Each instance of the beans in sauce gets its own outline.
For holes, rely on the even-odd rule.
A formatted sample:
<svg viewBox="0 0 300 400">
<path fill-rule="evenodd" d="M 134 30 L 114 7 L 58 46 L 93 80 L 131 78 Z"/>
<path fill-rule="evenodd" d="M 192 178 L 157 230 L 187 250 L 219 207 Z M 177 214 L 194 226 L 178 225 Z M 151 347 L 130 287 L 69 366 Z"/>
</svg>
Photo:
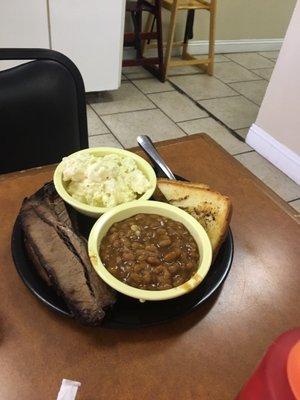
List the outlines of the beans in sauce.
<svg viewBox="0 0 300 400">
<path fill-rule="evenodd" d="M 131 286 L 146 290 L 165 290 L 181 285 L 192 277 L 197 269 L 199 258 L 199 252 L 195 240 L 183 224 L 166 217 L 154 214 L 138 214 L 124 220 L 113 224 L 103 239 L 100 246 L 100 257 L 104 265 L 111 274 L 121 281 Z"/>
</svg>

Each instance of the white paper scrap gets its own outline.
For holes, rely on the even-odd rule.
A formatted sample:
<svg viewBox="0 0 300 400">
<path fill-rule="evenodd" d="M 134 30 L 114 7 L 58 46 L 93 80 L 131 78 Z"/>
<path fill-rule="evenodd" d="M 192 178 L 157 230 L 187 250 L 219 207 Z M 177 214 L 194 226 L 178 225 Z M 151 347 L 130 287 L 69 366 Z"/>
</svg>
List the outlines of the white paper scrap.
<svg viewBox="0 0 300 400">
<path fill-rule="evenodd" d="M 82 383 L 66 379 L 63 379 L 62 382 L 59 393 L 58 392 L 57 400 L 75 400 L 78 388 L 82 385 L 80 384 Z"/>
</svg>

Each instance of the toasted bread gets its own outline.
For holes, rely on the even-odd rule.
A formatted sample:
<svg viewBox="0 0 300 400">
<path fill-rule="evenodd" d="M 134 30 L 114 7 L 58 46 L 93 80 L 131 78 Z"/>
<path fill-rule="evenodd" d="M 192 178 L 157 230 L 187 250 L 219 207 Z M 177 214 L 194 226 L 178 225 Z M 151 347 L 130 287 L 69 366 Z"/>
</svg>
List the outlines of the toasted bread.
<svg viewBox="0 0 300 400">
<path fill-rule="evenodd" d="M 209 186 L 205 184 L 201 183 L 195 183 L 184 181 L 170 180 L 166 178 L 160 178 L 157 180 L 157 184 L 155 192 L 153 196 L 157 201 L 168 202 L 168 199 L 164 196 L 164 192 L 160 191 L 160 186 L 165 187 L 164 183 L 165 184 L 168 185 L 171 181 L 172 185 L 170 189 L 171 190 L 175 191 L 173 192 L 177 199 L 178 199 L 177 194 L 179 197 L 182 190 L 182 183 L 186 186 L 194 187 L 198 187 L 204 189 L 209 189 Z"/>
<path fill-rule="evenodd" d="M 216 254 L 226 236 L 231 216 L 232 208 L 231 203 L 228 197 L 210 189 L 207 185 L 187 182 L 175 181 L 164 179 L 158 179 L 156 192 L 154 194 L 155 200 L 165 201 L 186 211 L 192 215 L 205 229 L 210 239 L 212 245 L 213 253 Z"/>
</svg>

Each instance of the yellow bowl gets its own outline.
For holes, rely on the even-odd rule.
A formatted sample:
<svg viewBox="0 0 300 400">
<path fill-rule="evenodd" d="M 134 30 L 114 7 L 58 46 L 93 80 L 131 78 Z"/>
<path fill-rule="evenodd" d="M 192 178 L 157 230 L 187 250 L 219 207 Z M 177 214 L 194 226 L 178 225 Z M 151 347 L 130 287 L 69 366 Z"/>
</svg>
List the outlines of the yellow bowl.
<svg viewBox="0 0 300 400">
<path fill-rule="evenodd" d="M 100 217 L 94 225 L 90 233 L 88 241 L 88 250 L 90 259 L 93 266 L 100 277 L 110 286 L 116 290 L 126 295 L 143 301 L 148 300 L 165 300 L 177 297 L 186 294 L 198 286 L 202 281 L 206 275 L 210 267 L 212 259 L 212 250 L 210 241 L 203 227 L 188 213 L 174 206 L 164 203 L 153 201 L 136 201 L 120 205 Z M 172 289 L 155 291 L 139 289 L 128 285 L 122 282 L 115 277 L 106 269 L 101 261 L 99 254 L 99 249 L 101 241 L 113 224 L 138 214 L 139 213 L 158 214 L 182 223 L 186 227 L 193 237 L 198 247 L 200 256 L 198 268 L 195 274 L 188 281 L 181 285 Z"/>
<path fill-rule="evenodd" d="M 106 147 L 99 147 L 86 149 L 73 153 L 69 157 L 79 154 L 84 153 L 90 154 L 96 156 L 102 156 L 110 154 L 115 154 L 132 158 L 136 163 L 138 167 L 145 175 L 150 182 L 151 186 L 137 201 L 148 200 L 152 195 L 156 187 L 156 176 L 154 171 L 150 164 L 141 157 L 131 152 L 121 149 Z M 66 203 L 70 204 L 75 209 L 79 212 L 90 217 L 96 218 L 114 207 L 98 207 L 85 204 L 73 198 L 66 190 L 66 182 L 63 181 L 63 167 L 61 162 L 55 170 L 53 179 L 56 190 Z"/>
</svg>

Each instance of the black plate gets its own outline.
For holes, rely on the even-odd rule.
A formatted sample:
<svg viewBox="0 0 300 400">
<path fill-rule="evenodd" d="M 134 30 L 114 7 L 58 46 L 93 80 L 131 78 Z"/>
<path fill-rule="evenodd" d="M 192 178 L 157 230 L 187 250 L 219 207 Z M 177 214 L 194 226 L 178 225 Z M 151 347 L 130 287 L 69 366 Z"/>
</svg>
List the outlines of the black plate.
<svg viewBox="0 0 300 400">
<path fill-rule="evenodd" d="M 203 282 L 195 289 L 191 292 L 178 298 L 172 300 L 140 303 L 138 300 L 119 294 L 116 303 L 112 309 L 106 313 L 102 326 L 109 328 L 132 328 L 149 326 L 166 322 L 185 314 L 197 308 L 211 296 L 222 284 L 226 278 L 231 266 L 233 257 L 233 238 L 230 230 L 215 260 Z M 51 309 L 65 316 L 72 317 L 65 303 L 39 276 L 27 255 L 24 244 L 23 235 L 19 218 L 17 218 L 13 229 L 11 245 L 12 253 L 15 265 L 18 273 L 25 284 L 33 294 L 39 298 L 43 303 Z M 76 213 L 80 230 L 86 238 L 95 220 Z"/>
</svg>

